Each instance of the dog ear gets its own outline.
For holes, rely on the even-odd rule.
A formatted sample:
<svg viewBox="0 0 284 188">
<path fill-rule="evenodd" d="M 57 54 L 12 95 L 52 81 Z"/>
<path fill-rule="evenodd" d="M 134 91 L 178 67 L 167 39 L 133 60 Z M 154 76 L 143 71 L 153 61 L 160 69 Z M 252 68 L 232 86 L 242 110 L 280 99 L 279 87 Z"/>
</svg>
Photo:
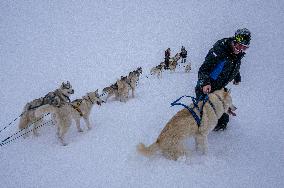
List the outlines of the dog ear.
<svg viewBox="0 0 284 188">
<path fill-rule="evenodd" d="M 94 92 L 97 93 L 98 93 L 98 89 Z"/>
<path fill-rule="evenodd" d="M 225 88 L 224 87 L 224 91 L 230 94 L 231 93 L 231 89 Z"/>
</svg>

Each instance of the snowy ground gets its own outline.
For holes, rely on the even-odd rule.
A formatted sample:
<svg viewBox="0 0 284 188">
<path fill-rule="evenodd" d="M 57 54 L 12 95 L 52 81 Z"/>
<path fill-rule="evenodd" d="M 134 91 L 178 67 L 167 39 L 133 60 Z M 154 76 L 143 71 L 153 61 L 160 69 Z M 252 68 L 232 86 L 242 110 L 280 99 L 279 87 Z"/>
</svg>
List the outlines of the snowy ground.
<svg viewBox="0 0 284 188">
<path fill-rule="evenodd" d="M 23 107 L 28 101 L 43 96 L 48 92 L 56 89 L 61 82 L 69 80 L 75 90 L 72 99 L 79 98 L 89 91 L 100 90 L 114 82 L 121 76 L 141 66 L 144 72 L 139 84 L 136 97 L 124 103 L 112 100 L 100 107 L 95 106 L 92 111 L 93 130 L 77 133 L 74 125 L 67 134 L 68 147 L 60 146 L 55 135 L 55 126 L 42 126 L 39 137 L 30 136 L 26 139 L 19 138 L 10 144 L 0 147 L 0 171 L 1 187 L 132 187 L 256 187 L 284 187 L 284 154 L 283 123 L 284 103 L 282 99 L 283 94 L 284 24 L 284 3 L 278 0 L 266 1 L 249 0 L 231 1 L 226 0 L 214 1 L 137 1 L 62 1 L 0 1 L 1 75 L 1 100 L 0 130 L 21 113 Z M 231 86 L 234 103 L 238 108 L 237 116 L 231 119 L 228 129 L 223 132 L 214 132 L 209 135 L 209 153 L 205 157 L 194 152 L 188 162 L 173 162 L 160 157 L 148 159 L 136 153 L 135 148 L 139 142 L 151 144 L 168 121 L 181 107 L 170 107 L 170 103 L 182 95 L 194 95 L 194 87 L 197 80 L 197 71 L 206 54 L 215 41 L 224 37 L 232 36 L 235 30 L 244 27 L 249 28 L 253 34 L 251 45 L 241 67 L 242 83 L 238 86 Z M 193 68 L 189 75 L 179 69 L 174 73 L 166 72 L 161 80 L 151 77 L 147 78 L 150 68 L 162 62 L 165 48 L 171 47 L 173 54 L 177 53 L 182 45 L 186 46 Z M 0 134 L 0 141 L 17 131 L 17 120 Z M 191 149 L 193 144 L 189 139 L 188 145 Z"/>
</svg>

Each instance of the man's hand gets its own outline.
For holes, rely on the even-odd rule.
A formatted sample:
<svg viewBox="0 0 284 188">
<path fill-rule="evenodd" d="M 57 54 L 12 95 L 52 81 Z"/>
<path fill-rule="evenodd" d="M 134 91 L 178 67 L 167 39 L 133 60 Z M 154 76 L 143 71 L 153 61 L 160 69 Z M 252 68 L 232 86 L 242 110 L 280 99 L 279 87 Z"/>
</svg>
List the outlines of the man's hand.
<svg viewBox="0 0 284 188">
<path fill-rule="evenodd" d="M 211 92 L 211 85 L 205 85 L 205 87 L 204 85 L 202 89 L 204 94 L 207 94 Z"/>
</svg>

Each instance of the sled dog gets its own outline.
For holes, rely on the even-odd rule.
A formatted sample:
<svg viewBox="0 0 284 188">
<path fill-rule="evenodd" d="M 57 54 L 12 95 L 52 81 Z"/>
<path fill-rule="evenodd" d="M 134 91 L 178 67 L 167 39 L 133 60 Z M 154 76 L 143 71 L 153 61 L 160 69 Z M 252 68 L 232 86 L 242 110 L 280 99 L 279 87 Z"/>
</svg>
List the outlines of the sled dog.
<svg viewBox="0 0 284 188">
<path fill-rule="evenodd" d="M 163 62 L 160 64 L 155 67 L 154 67 L 150 70 L 150 74 L 153 75 L 157 75 L 157 78 L 162 78 L 162 72 L 164 67 L 162 63 L 164 63 Z"/>
<path fill-rule="evenodd" d="M 128 76 L 123 77 L 123 75 L 120 80 L 117 81 L 118 89 L 118 95 L 120 102 L 126 102 L 126 101 L 128 98 L 130 86 L 129 82 L 130 83 L 128 78 L 126 77 Z"/>
<path fill-rule="evenodd" d="M 65 104 L 69 102 L 70 102 L 69 96 L 74 93 L 74 89 L 73 91 L 72 86 L 68 80 L 66 84 L 63 82 L 59 88 L 52 92 L 50 92 L 43 97 L 39 98 L 40 99 L 35 99 L 25 105 L 22 113 L 20 119 L 19 125 L 19 129 L 21 130 L 25 129 L 25 133 L 29 132 L 27 128 L 31 123 L 35 124 L 33 126 L 33 131 L 34 135 L 38 135 L 37 128 L 37 126 L 41 124 L 42 122 L 42 117 L 38 117 L 38 119 L 35 115 L 36 110 L 37 111 L 40 106 L 48 104 L 56 107 L 60 107 Z M 27 136 L 27 134 L 24 135 Z"/>
<path fill-rule="evenodd" d="M 189 64 L 185 65 L 185 72 L 187 73 L 191 71 L 191 63 L 187 63 Z"/>
<path fill-rule="evenodd" d="M 196 150 L 200 151 L 205 154 L 208 150 L 207 141 L 207 137 L 209 133 L 213 130 L 222 114 L 226 112 L 227 113 L 229 109 L 233 110 L 237 109 L 232 105 L 232 99 L 229 92 L 222 89 L 212 93 L 208 95 L 209 100 L 204 104 L 202 119 L 199 127 L 195 119 L 191 113 L 187 109 L 183 109 L 178 112 L 170 120 L 166 125 L 155 142 L 147 147 L 142 143 L 138 144 L 137 147 L 138 152 L 146 156 L 151 156 L 160 151 L 162 155 L 169 159 L 173 160 L 177 160 L 180 156 L 186 156 L 189 152 L 186 148 L 184 144 L 184 140 L 192 136 L 195 138 L 195 146 Z M 200 116 L 199 111 L 195 108 L 194 112 Z M 202 102 L 198 103 L 199 108 L 202 106 Z M 190 107 L 194 107 L 192 103 Z"/>
<path fill-rule="evenodd" d="M 66 103 L 60 107 L 55 107 L 51 105 L 45 105 L 41 107 L 37 111 L 35 115 L 39 116 L 44 113 L 54 113 L 55 115 L 57 130 L 57 135 L 62 145 L 67 145 L 67 144 L 64 139 L 64 136 L 69 129 L 71 125 L 72 121 L 72 119 L 75 120 L 78 132 L 82 132 L 83 131 L 80 125 L 80 119 L 83 118 L 88 129 L 89 130 L 91 129 L 91 125 L 89 119 L 90 114 L 93 106 L 95 104 L 101 105 L 102 101 L 99 96 L 98 91 L 97 89 L 95 92 L 90 92 L 81 98 L 83 99 L 77 99 L 73 101 L 70 103 Z"/>
<path fill-rule="evenodd" d="M 113 84 L 110 86 L 106 87 L 102 90 L 103 94 L 101 95 L 107 95 L 105 99 L 105 102 L 107 102 L 107 101 L 111 96 L 115 96 L 115 99 L 119 98 L 118 97 L 118 86 L 116 82 L 115 84 Z"/>
<path fill-rule="evenodd" d="M 132 97 L 134 97 L 135 90 L 139 79 L 139 75 L 138 71 L 132 71 L 134 72 L 130 72 L 128 76 L 128 78 L 130 89 L 132 93 Z"/>
<path fill-rule="evenodd" d="M 176 68 L 178 63 L 177 63 L 180 58 L 181 58 L 180 53 L 177 53 L 174 57 L 169 59 L 169 67 L 170 71 L 175 71 Z"/>
<path fill-rule="evenodd" d="M 136 86 L 137 86 L 139 79 L 139 78 L 142 73 L 142 68 L 140 67 L 139 66 L 136 70 L 129 73 L 128 77 L 131 81 L 131 79 L 133 76 L 136 80 Z"/>
</svg>

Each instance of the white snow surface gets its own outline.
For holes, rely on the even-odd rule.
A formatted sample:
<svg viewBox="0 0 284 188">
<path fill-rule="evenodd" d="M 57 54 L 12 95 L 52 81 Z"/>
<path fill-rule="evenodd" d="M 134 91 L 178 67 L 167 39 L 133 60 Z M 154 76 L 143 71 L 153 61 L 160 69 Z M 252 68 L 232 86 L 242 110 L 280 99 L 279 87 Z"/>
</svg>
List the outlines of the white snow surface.
<svg viewBox="0 0 284 188">
<path fill-rule="evenodd" d="M 66 135 L 67 146 L 61 146 L 55 135 L 55 127 L 51 125 L 40 128 L 40 136 L 36 137 L 32 135 L 25 139 L 21 137 L 6 145 L 0 147 L 0 187 L 6 188 L 21 187 L 52 188 L 117 187 L 152 187 L 156 188 L 177 187 L 186 187 L 277 188 L 284 187 L 284 105 L 283 98 L 284 22 L 284 2 L 280 0 L 261 1 L 257 0 L 206 0 L 202 1 L 164 0 L 149 1 L 133 0 L 53 1 L 10 1 L 2 0 L 0 4 L 0 58 L 1 105 L 0 129 L 9 126 L 0 133 L 0 141 L 18 131 L 18 120 L 12 121 L 20 115 L 26 103 L 56 89 L 64 81 L 70 80 L 76 93 L 70 99 L 79 98 L 89 91 L 101 90 L 114 82 L 120 77 L 141 66 L 143 71 L 137 90 L 136 96 L 123 103 L 112 99 L 105 104 L 93 108 L 91 115 L 93 129 L 88 132 L 82 120 L 83 133 L 77 133 L 74 123 Z M 171 102 L 183 95 L 194 95 L 194 89 L 197 79 L 197 71 L 208 51 L 218 39 L 232 36 L 237 29 L 247 27 L 252 33 L 251 45 L 243 59 L 241 69 L 242 81 L 239 86 L 230 84 L 234 103 L 238 108 L 236 117 L 231 117 L 227 130 L 222 132 L 212 132 L 209 136 L 209 151 L 207 155 L 198 154 L 193 149 L 193 140 L 189 139 L 187 143 L 193 153 L 187 161 L 171 161 L 159 156 L 147 158 L 136 153 L 136 145 L 141 142 L 147 145 L 153 143 L 167 122 L 181 107 L 170 107 Z M 160 80 L 154 77 L 147 78 L 150 68 L 163 61 L 165 48 L 171 47 L 173 55 L 179 51 L 182 45 L 186 47 L 193 69 L 188 75 L 179 67 L 175 73 L 166 72 Z"/>
</svg>

